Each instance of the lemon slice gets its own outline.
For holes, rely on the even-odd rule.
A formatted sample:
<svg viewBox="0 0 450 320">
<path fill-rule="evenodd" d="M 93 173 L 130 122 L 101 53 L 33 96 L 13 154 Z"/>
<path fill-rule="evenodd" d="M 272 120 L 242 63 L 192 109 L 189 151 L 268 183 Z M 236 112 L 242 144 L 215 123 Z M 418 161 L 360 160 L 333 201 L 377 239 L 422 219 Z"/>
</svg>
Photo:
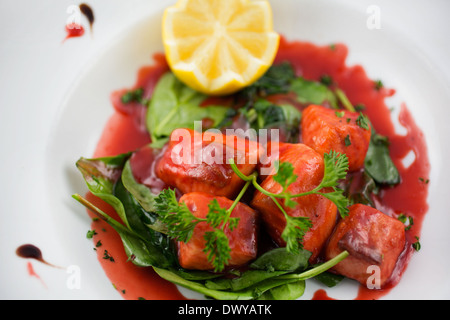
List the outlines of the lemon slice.
<svg viewBox="0 0 450 320">
<path fill-rule="evenodd" d="M 232 93 L 249 85 L 262 76 L 272 64 L 277 52 L 279 44 L 279 35 L 273 31 L 273 19 L 270 4 L 264 0 L 253 1 L 247 0 L 179 0 L 176 4 L 166 9 L 163 17 L 162 32 L 163 42 L 168 63 L 171 69 L 178 78 L 191 88 L 209 95 L 223 95 Z"/>
</svg>

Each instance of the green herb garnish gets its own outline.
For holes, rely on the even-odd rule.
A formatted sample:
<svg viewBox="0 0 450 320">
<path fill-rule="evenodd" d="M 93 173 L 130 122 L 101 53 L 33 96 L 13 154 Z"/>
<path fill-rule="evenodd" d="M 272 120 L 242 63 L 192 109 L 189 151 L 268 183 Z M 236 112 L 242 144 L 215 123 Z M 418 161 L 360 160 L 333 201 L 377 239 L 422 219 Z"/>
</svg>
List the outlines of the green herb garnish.
<svg viewBox="0 0 450 320">
<path fill-rule="evenodd" d="M 376 82 L 375 80 L 375 89 L 378 91 L 384 86 L 382 81 L 381 80 L 377 80 Z"/>
<path fill-rule="evenodd" d="M 231 217 L 232 212 L 246 191 L 250 183 L 248 181 L 228 210 L 221 207 L 215 198 L 208 205 L 209 210 L 205 218 L 198 218 L 191 212 L 185 203 L 179 203 L 174 190 L 170 189 L 163 190 L 155 199 L 155 204 L 156 212 L 167 228 L 167 235 L 172 238 L 185 243 L 189 241 L 197 224 L 201 222 L 207 223 L 214 230 L 206 232 L 204 236 L 206 241 L 204 252 L 207 254 L 208 260 L 213 266 L 216 272 L 222 271 L 229 260 L 231 250 L 229 246 L 229 241 L 225 232 L 227 227 L 231 232 L 238 226 L 238 218 Z"/>
<path fill-rule="evenodd" d="M 345 146 L 347 146 L 347 147 L 351 145 L 350 135 L 347 135 L 345 138 Z"/>
<path fill-rule="evenodd" d="M 148 104 L 148 100 L 145 100 L 143 97 L 144 91 L 142 88 L 138 88 L 138 89 L 127 91 L 123 96 L 122 94 L 121 101 L 122 103 L 127 104 L 134 102 L 140 103 L 141 104 L 146 105 Z"/>
<path fill-rule="evenodd" d="M 371 127 L 369 127 L 370 123 L 368 117 L 361 112 L 360 113 L 357 119 L 356 120 L 357 125 L 362 128 L 366 130 L 367 130 Z"/>
</svg>

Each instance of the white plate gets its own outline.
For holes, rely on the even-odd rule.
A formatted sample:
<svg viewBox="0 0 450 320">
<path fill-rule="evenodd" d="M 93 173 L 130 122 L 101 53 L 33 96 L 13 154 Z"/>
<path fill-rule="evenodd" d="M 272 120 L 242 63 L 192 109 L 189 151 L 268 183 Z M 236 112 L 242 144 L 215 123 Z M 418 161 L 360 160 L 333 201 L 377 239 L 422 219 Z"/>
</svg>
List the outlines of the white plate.
<svg viewBox="0 0 450 320">
<path fill-rule="evenodd" d="M 1 23 L 6 23 L 0 34 L 1 96 L 2 188 L 0 239 L 2 262 L 0 266 L 0 299 L 121 299 L 101 269 L 86 233 L 91 226 L 83 208 L 70 197 L 74 193 L 82 193 L 87 189 L 73 163 L 80 157 L 91 155 L 105 123 L 113 111 L 108 97 L 112 91 L 133 85 L 138 67 L 151 63 L 152 52 L 161 51 L 160 24 L 162 5 L 147 1 L 115 1 L 109 0 L 92 3 L 96 19 L 93 36 L 88 31 L 82 38 L 70 39 L 62 45 L 70 1 L 50 1 L 46 11 L 32 1 L 27 1 L 29 10 L 24 11 L 9 2 L 0 4 Z M 443 160 L 450 157 L 450 150 L 444 143 L 450 132 L 448 124 L 450 97 L 449 87 L 450 67 L 447 59 L 450 49 L 444 33 L 450 26 L 445 14 L 450 8 L 449 2 L 436 0 L 432 9 L 419 1 L 360 1 L 356 4 L 350 1 L 272 0 L 276 30 L 292 39 L 307 40 L 318 44 L 345 43 L 350 49 L 348 64 L 362 64 L 372 79 L 382 79 L 385 85 L 397 89 L 396 98 L 389 103 L 406 102 L 420 128 L 425 132 L 432 169 L 430 178 L 429 213 L 425 219 L 421 236 L 422 250 L 414 256 L 399 285 L 387 295 L 385 299 L 450 299 L 449 251 L 450 235 L 447 231 L 450 221 L 445 200 L 448 196 L 450 176 Z M 63 268 L 55 269 L 34 261 L 27 261 L 16 256 L 15 249 L 23 243 L 32 243 L 41 248 L 45 259 Z M 334 298 L 351 299 L 356 297 L 356 286 L 351 282 L 345 282 L 327 293 Z M 367 21 L 373 9 L 380 9 L 381 29 L 368 29 Z M 70 288 L 69 266 L 76 266 L 80 272 L 81 288 Z M 304 299 L 309 299 L 318 287 L 314 282 L 308 282 Z M 27 262 L 31 262 L 41 281 L 27 273 Z M 415 21 L 423 21 L 423 25 L 417 25 Z"/>
</svg>

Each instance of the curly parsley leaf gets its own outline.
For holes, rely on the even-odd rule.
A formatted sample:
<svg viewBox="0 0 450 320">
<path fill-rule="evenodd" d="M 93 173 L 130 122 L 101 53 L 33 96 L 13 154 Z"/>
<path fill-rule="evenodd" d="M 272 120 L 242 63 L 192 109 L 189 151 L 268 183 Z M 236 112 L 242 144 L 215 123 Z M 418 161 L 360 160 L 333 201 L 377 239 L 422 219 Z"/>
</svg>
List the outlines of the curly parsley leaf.
<svg viewBox="0 0 450 320">
<path fill-rule="evenodd" d="M 205 247 L 203 250 L 207 255 L 208 260 L 214 268 L 214 271 L 218 272 L 222 271 L 229 260 L 231 251 L 228 238 L 226 232 L 227 228 L 231 231 L 235 230 L 238 226 L 239 218 L 230 216 L 232 212 L 250 185 L 250 181 L 248 181 L 243 188 L 232 204 L 228 209 L 222 208 L 215 197 L 208 205 L 208 212 L 205 218 L 198 218 L 191 212 L 185 203 L 179 203 L 176 197 L 175 191 L 171 189 L 164 190 L 156 197 L 155 202 L 156 213 L 160 216 L 161 220 L 167 227 L 167 235 L 175 240 L 187 243 L 191 238 L 197 224 L 201 222 L 207 223 L 212 230 L 204 233 Z"/>
<path fill-rule="evenodd" d="M 319 186 L 322 188 L 333 187 L 337 185 L 338 181 L 346 178 L 347 173 L 349 165 L 348 158 L 346 154 L 339 154 L 333 150 L 328 153 L 324 153 L 324 176 Z"/>
<path fill-rule="evenodd" d="M 283 196 L 285 201 L 285 205 L 293 209 L 297 204 L 295 201 L 291 200 L 291 195 L 288 191 L 287 188 L 293 183 L 297 180 L 298 176 L 294 174 L 294 168 L 292 164 L 288 162 L 283 162 L 281 163 L 277 162 L 278 169 L 276 174 L 273 177 L 274 181 L 280 184 L 283 189 L 281 193 Z"/>
<path fill-rule="evenodd" d="M 203 220 L 194 216 L 185 203 L 179 203 L 176 197 L 175 191 L 171 189 L 165 189 L 155 199 L 155 210 L 163 223 L 167 225 L 167 235 L 170 237 L 183 242 L 188 242 L 192 236 L 195 226 Z"/>
<path fill-rule="evenodd" d="M 228 262 L 231 257 L 231 249 L 229 245 L 229 240 L 224 230 L 220 229 L 214 229 L 214 231 L 205 232 L 204 237 L 206 241 L 205 247 L 202 251 L 207 254 L 208 261 L 210 261 L 213 266 L 215 271 L 218 272 L 223 271 L 224 267 Z"/>
<path fill-rule="evenodd" d="M 286 247 L 287 251 L 295 254 L 299 253 L 303 246 L 302 242 L 305 235 L 312 226 L 312 223 L 309 218 L 303 217 L 293 217 L 286 215 L 286 225 L 284 230 L 281 236 L 286 243 Z"/>
</svg>

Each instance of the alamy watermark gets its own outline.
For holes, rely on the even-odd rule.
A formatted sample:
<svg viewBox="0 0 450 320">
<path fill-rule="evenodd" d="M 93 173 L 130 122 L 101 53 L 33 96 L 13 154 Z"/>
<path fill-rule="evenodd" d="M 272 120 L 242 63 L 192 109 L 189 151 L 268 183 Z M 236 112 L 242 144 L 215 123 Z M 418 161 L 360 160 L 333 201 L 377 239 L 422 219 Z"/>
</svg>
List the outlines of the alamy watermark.
<svg viewBox="0 0 450 320">
<path fill-rule="evenodd" d="M 66 24 L 67 28 L 72 29 L 80 29 L 81 27 L 81 22 L 82 14 L 80 9 L 79 6 L 75 5 L 70 5 L 69 7 L 68 5 L 66 12 L 69 16 L 66 21 Z"/>
<path fill-rule="evenodd" d="M 381 9 L 379 6 L 375 5 L 371 5 L 366 9 L 366 13 L 369 15 L 366 21 L 366 25 L 369 30 L 372 30 L 381 29 Z"/>
<path fill-rule="evenodd" d="M 366 273 L 371 275 L 366 279 L 366 287 L 369 289 L 380 289 L 381 287 L 381 270 L 379 266 L 375 265 L 371 265 L 367 267 L 366 272 Z"/>
<path fill-rule="evenodd" d="M 71 265 L 66 268 L 66 273 L 70 275 L 66 278 L 66 285 L 68 289 L 72 290 L 77 289 L 81 289 L 81 268 L 77 265 Z"/>
<path fill-rule="evenodd" d="M 204 163 L 209 165 L 216 164 L 225 164 L 230 159 L 234 159 L 236 164 L 242 164 L 261 165 L 261 175 L 267 175 L 276 170 L 276 163 L 272 159 L 278 159 L 279 145 L 279 129 L 260 129 L 257 131 L 254 129 L 226 129 L 224 133 L 217 129 L 211 129 L 203 130 L 201 121 L 196 121 L 194 125 L 194 131 L 186 129 L 178 129 L 173 132 L 171 136 L 171 142 L 175 144 L 171 151 L 171 159 L 174 164 L 179 165 L 198 165 Z"/>
</svg>

